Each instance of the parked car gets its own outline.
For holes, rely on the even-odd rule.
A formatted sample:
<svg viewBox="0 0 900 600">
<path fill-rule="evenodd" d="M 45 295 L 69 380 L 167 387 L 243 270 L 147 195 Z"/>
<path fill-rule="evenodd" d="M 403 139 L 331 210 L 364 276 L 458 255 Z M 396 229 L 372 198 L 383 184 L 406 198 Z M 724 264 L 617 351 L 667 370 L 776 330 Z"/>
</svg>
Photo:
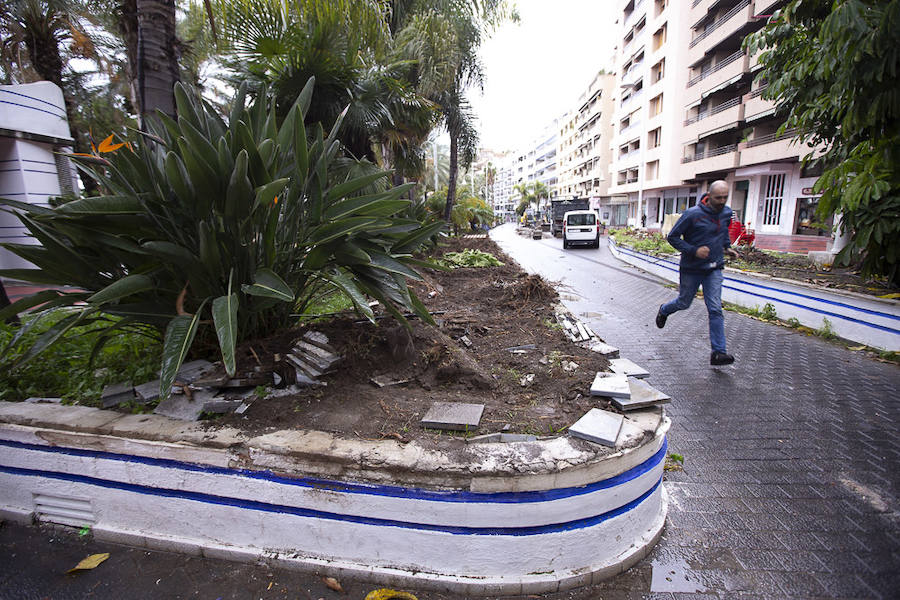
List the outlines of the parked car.
<svg viewBox="0 0 900 600">
<path fill-rule="evenodd" d="M 596 213 L 591 210 L 577 210 L 564 213 L 563 220 L 563 247 L 566 249 L 573 245 L 587 245 L 594 248 L 599 248 L 600 227 L 600 223 Z"/>
</svg>

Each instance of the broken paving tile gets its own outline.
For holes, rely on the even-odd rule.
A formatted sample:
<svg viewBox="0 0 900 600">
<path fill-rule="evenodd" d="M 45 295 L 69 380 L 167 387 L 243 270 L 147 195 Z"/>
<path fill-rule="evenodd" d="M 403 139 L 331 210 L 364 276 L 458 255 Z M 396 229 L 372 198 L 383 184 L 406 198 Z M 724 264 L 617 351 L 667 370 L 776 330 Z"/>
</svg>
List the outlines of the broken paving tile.
<svg viewBox="0 0 900 600">
<path fill-rule="evenodd" d="M 589 349 L 594 352 L 598 353 L 604 356 L 610 356 L 614 355 L 618 356 L 619 351 L 618 348 L 614 347 L 603 342 L 597 341 L 592 341 L 590 344 Z"/>
<path fill-rule="evenodd" d="M 328 337 L 323 333 L 316 331 L 307 331 L 302 337 L 303 340 L 335 354 L 335 350 L 330 346 Z"/>
<path fill-rule="evenodd" d="M 565 361 L 562 363 L 562 367 L 565 372 L 570 373 L 575 372 L 578 368 L 578 364 L 572 361 Z"/>
<path fill-rule="evenodd" d="M 609 361 L 611 370 L 616 373 L 623 374 L 630 377 L 640 378 L 644 378 L 650 375 L 649 371 L 638 365 L 632 361 L 626 358 L 616 358 Z"/>
<path fill-rule="evenodd" d="M 189 421 L 197 421 L 204 410 L 204 406 L 214 398 L 216 392 L 208 390 L 201 390 L 193 394 L 193 398 L 190 399 L 185 396 L 170 396 L 168 399 L 161 401 L 153 413 L 177 419 Z"/>
<path fill-rule="evenodd" d="M 464 335 L 459 338 L 459 341 L 463 343 L 466 347 L 471 347 L 472 343 L 470 339 L 469 339 L 467 335 Z"/>
<path fill-rule="evenodd" d="M 529 434 L 492 433 L 466 439 L 466 443 L 503 443 L 529 441 L 537 441 L 537 436 Z"/>
<path fill-rule="evenodd" d="M 524 352 L 530 350 L 536 350 L 536 344 L 527 344 L 505 348 L 504 350 L 510 352 L 520 352 L 518 351 Z"/>
<path fill-rule="evenodd" d="M 269 385 L 273 383 L 272 373 L 252 373 L 239 377 L 232 378 L 223 383 L 220 387 L 227 388 L 232 388 L 253 387 L 261 385 Z"/>
<path fill-rule="evenodd" d="M 617 438 L 621 430 L 624 419 L 623 415 L 606 411 L 597 408 L 593 408 L 568 428 L 568 433 L 573 436 L 604 445 L 614 447 Z"/>
<path fill-rule="evenodd" d="M 409 379 L 405 379 L 397 380 L 392 379 L 388 376 L 382 375 L 380 376 L 373 377 L 369 379 L 373 384 L 380 388 L 393 386 L 405 384 L 409 382 Z"/>
<path fill-rule="evenodd" d="M 590 393 L 595 396 L 601 396 L 625 398 L 629 398 L 631 394 L 629 386 L 628 378 L 624 375 L 614 373 L 598 372 L 591 386 Z"/>
<path fill-rule="evenodd" d="M 478 427 L 484 408 L 484 404 L 435 402 L 433 402 L 420 422 L 423 427 L 448 430 L 467 431 Z"/>
<path fill-rule="evenodd" d="M 583 323 L 577 321 L 576 326 L 581 336 L 581 340 L 588 340 L 592 337 L 592 335 Z"/>
<path fill-rule="evenodd" d="M 102 391 L 101 396 L 102 408 L 106 409 L 120 404 L 126 402 L 133 401 L 135 398 L 134 387 L 130 381 L 125 383 L 107 385 Z"/>
<path fill-rule="evenodd" d="M 530 373 L 521 378 L 519 383 L 523 387 L 529 386 L 534 383 L 535 375 L 536 374 Z"/>
<path fill-rule="evenodd" d="M 160 380 L 155 380 L 134 387 L 134 392 L 136 396 L 136 401 L 145 404 L 149 403 L 159 398 L 160 384 Z"/>
<path fill-rule="evenodd" d="M 333 352 L 302 340 L 298 340 L 294 347 L 294 350 L 300 350 L 302 355 L 303 354 L 315 356 L 321 359 L 322 361 L 330 364 L 339 360 L 340 356 Z"/>
<path fill-rule="evenodd" d="M 310 364 L 305 361 L 300 357 L 293 354 L 288 354 L 285 358 L 289 361 L 296 367 L 308 376 L 314 379 L 322 375 L 323 373 Z"/>
<path fill-rule="evenodd" d="M 221 399 L 214 399 L 205 403 L 202 408 L 203 412 L 218 414 L 223 414 L 235 411 L 238 408 L 243 404 L 243 401 L 239 399 L 235 400 Z"/>
<path fill-rule="evenodd" d="M 30 403 L 50 403 L 59 404 L 62 402 L 62 398 L 54 397 L 30 397 L 25 400 L 25 402 Z"/>
<path fill-rule="evenodd" d="M 249 407 L 250 407 L 252 403 L 243 402 L 239 407 L 234 410 L 235 414 L 244 414 Z"/>
<path fill-rule="evenodd" d="M 629 378 L 628 382 L 631 394 L 629 398 L 613 398 L 612 400 L 615 405 L 622 410 L 627 411 L 670 402 L 672 398 L 639 379 Z"/>
</svg>

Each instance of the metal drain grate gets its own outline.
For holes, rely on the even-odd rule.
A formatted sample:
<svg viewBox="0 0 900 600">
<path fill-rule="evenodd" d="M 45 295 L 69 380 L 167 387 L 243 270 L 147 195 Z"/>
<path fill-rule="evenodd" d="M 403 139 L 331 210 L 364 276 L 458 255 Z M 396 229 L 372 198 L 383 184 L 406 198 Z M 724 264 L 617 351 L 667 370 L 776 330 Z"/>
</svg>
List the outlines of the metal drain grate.
<svg viewBox="0 0 900 600">
<path fill-rule="evenodd" d="M 96 521 L 90 499 L 64 496 L 55 496 L 43 494 L 33 494 L 34 512 L 38 521 L 48 522 L 78 527 L 82 527 L 86 525 L 93 525 Z"/>
</svg>

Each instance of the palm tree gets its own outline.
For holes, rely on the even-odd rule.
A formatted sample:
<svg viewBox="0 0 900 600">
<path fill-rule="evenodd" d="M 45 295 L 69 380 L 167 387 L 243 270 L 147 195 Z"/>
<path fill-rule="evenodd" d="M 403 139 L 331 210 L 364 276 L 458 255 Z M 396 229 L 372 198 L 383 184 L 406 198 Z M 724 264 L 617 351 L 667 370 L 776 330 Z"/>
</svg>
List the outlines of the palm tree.
<svg viewBox="0 0 900 600">
<path fill-rule="evenodd" d="M 471 111 L 465 97 L 466 88 L 482 85 L 482 70 L 478 54 L 483 38 L 507 18 L 517 19 L 515 12 L 509 10 L 505 0 L 424 0 L 417 2 L 413 1 L 395 2 L 395 8 L 403 13 L 403 27 L 397 35 L 417 64 L 418 89 L 440 106 L 443 124 L 450 136 L 449 181 L 444 217 L 449 223 L 456 196 L 457 179 L 460 157 L 464 166 L 469 166 L 474 159 L 478 140 Z"/>
<path fill-rule="evenodd" d="M 157 110 L 171 116 L 176 114 L 173 87 L 180 79 L 179 75 L 178 56 L 179 45 L 176 35 L 176 17 L 175 0 L 135 0 L 137 27 L 136 76 L 139 107 L 142 123 Z"/>
</svg>

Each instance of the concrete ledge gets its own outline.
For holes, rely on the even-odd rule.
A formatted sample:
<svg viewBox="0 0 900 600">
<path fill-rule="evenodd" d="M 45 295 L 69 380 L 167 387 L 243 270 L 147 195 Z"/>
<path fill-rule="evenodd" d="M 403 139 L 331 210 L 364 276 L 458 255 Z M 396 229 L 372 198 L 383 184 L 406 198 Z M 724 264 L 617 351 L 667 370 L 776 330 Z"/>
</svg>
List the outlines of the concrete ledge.
<svg viewBox="0 0 900 600">
<path fill-rule="evenodd" d="M 644 556 L 660 536 L 668 507 L 661 483 L 669 422 L 660 407 L 629 413 L 619 447 L 609 448 L 565 437 L 523 442 L 466 444 L 458 440 L 438 447 L 347 439 L 319 431 L 277 431 L 254 437 L 232 430 L 209 430 L 156 415 L 128 415 L 82 407 L 0 402 L 0 512 L 20 521 L 36 520 L 91 527 L 98 538 L 172 551 L 246 561 L 266 561 L 314 571 L 350 574 L 386 584 L 405 585 L 482 595 L 543 593 L 583 585 L 617 574 Z"/>
<path fill-rule="evenodd" d="M 833 331 L 839 337 L 889 351 L 900 351 L 900 301 L 883 299 L 843 290 L 826 290 L 813 285 L 725 267 L 722 300 L 748 308 L 762 307 L 769 302 L 774 306 L 778 317 L 785 320 L 795 318 L 803 325 L 816 329 L 821 328 L 826 317 L 829 321 Z M 678 258 L 671 256 L 653 256 L 617 244 L 610 237 L 609 248 L 616 258 L 671 282 L 678 283 Z"/>
</svg>

